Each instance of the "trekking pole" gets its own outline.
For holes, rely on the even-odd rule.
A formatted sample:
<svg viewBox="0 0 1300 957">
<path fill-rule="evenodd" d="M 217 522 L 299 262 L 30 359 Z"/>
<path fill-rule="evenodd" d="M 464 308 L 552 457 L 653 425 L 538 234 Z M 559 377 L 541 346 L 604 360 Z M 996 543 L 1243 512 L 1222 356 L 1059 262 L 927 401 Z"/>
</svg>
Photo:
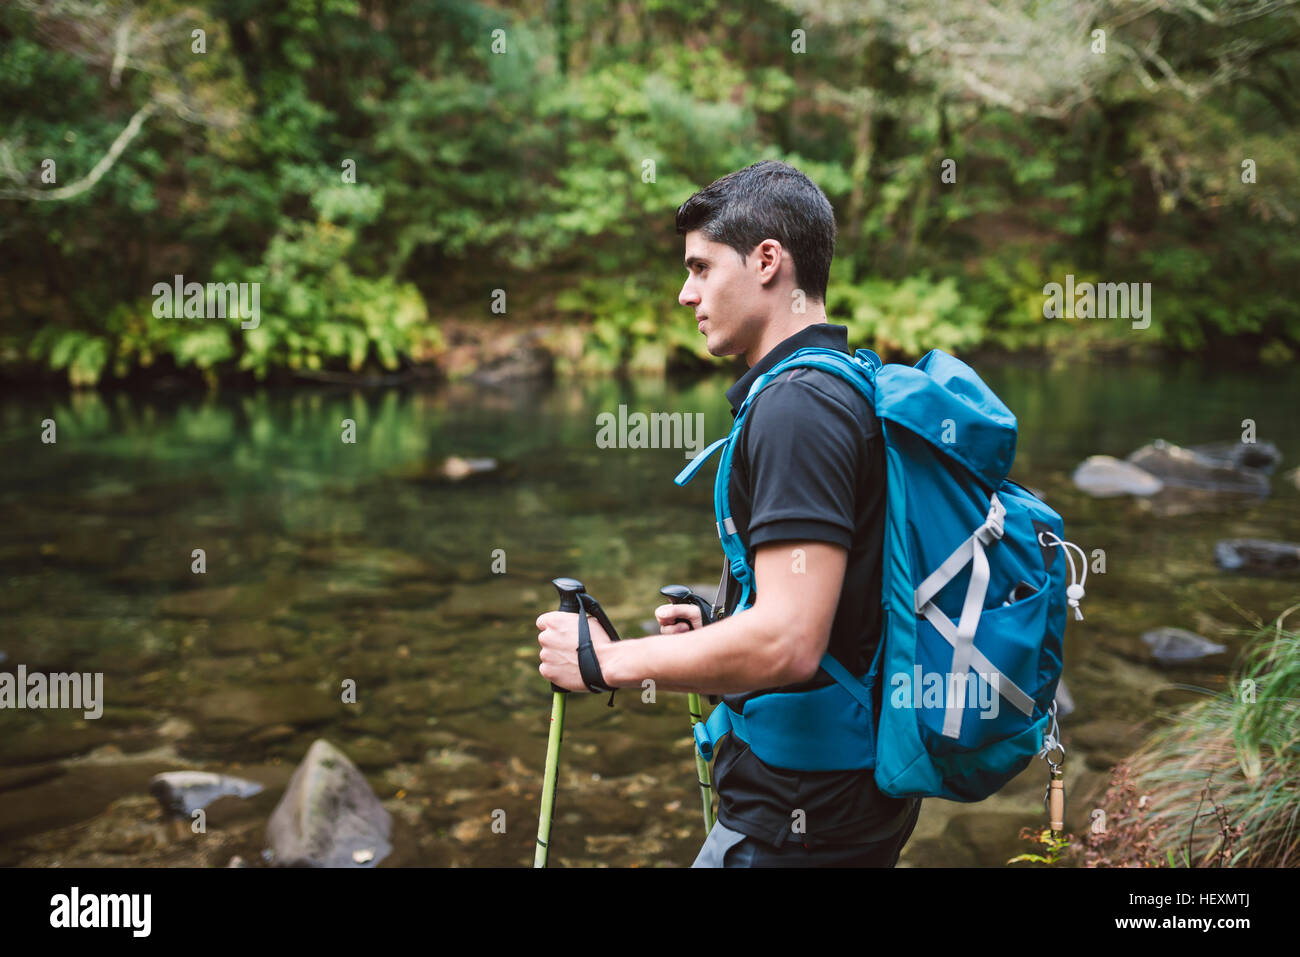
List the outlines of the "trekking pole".
<svg viewBox="0 0 1300 957">
<path fill-rule="evenodd" d="M 551 683 L 553 696 L 549 735 L 540 810 L 534 868 L 543 868 L 547 867 L 548 845 L 553 814 L 567 691 Z M 582 613 L 583 609 L 577 596 L 585 590 L 583 584 L 575 579 L 559 578 L 552 581 L 560 596 L 559 611 Z"/>
<path fill-rule="evenodd" d="M 578 655 L 581 675 L 590 691 L 611 691 L 608 707 L 613 707 L 614 690 L 604 685 L 590 636 L 587 615 L 595 617 L 611 641 L 620 641 L 620 636 L 597 601 L 586 592 L 583 583 L 573 578 L 557 578 L 552 581 L 560 596 L 559 611 L 579 614 L 579 636 Z M 547 864 L 551 826 L 553 817 L 564 716 L 568 691 L 551 683 L 553 694 L 551 719 L 534 864 L 534 868 L 545 868 Z"/>
<path fill-rule="evenodd" d="M 710 832 L 714 822 L 713 816 L 711 772 L 708 762 L 693 744 L 698 778 L 701 794 L 706 833 Z M 673 604 L 694 604 L 700 609 L 702 626 L 711 623 L 712 613 L 712 605 L 704 598 L 692 592 L 683 585 L 669 585 L 660 588 L 660 594 L 670 599 Z M 688 693 L 688 702 L 692 732 L 692 742 L 694 742 L 694 726 L 703 720 L 701 698 L 698 693 Z M 690 625 L 690 619 L 680 617 L 671 622 Z"/>
</svg>

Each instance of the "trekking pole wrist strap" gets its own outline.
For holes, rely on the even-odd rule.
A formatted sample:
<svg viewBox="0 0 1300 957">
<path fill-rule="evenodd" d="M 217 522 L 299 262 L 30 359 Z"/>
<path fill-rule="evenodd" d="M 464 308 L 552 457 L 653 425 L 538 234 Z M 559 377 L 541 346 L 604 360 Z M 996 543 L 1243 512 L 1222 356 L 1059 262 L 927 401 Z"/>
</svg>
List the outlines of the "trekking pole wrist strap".
<svg viewBox="0 0 1300 957">
<path fill-rule="evenodd" d="M 578 597 L 582 609 L 579 614 L 578 635 L 578 661 L 581 677 L 588 690 L 594 693 L 610 692 L 611 696 L 609 703 L 612 707 L 614 689 L 606 684 L 592 643 L 590 629 L 587 619 L 588 613 L 595 617 L 612 641 L 620 640 L 618 633 L 598 603 L 590 596 L 584 593 Z"/>
</svg>

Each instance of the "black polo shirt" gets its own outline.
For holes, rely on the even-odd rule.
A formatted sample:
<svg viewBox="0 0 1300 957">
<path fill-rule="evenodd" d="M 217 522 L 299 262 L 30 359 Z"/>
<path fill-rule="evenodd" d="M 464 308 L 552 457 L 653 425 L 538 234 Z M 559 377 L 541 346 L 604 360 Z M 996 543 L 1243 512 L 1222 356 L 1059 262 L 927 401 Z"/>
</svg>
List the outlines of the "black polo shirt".
<svg viewBox="0 0 1300 957">
<path fill-rule="evenodd" d="M 848 549 L 845 576 L 827 650 L 854 674 L 865 674 L 876 651 L 881 629 L 881 564 L 885 501 L 885 464 L 880 425 L 872 407 L 852 385 L 832 373 L 804 368 L 788 371 L 769 384 L 752 403 L 734 453 L 730 489 L 731 514 L 751 556 L 760 544 L 783 541 L 818 541 L 834 543 Z M 913 801 L 885 797 L 876 787 L 872 771 L 807 772 L 774 768 L 763 763 L 734 735 L 728 735 L 717 745 L 713 776 L 719 799 L 719 820 L 728 827 L 769 843 L 850 844 L 880 840 L 896 832 L 913 808 Z M 801 347 L 818 346 L 849 353 L 846 326 L 815 323 L 779 343 L 726 392 L 734 418 L 755 380 Z M 749 698 L 766 691 L 801 691 L 826 686 L 833 680 L 821 669 L 810 682 L 724 697 L 737 712 Z M 724 608 L 731 609 L 739 602 L 741 588 L 731 579 Z M 794 810 L 804 811 L 805 833 L 794 832 Z M 875 691 L 879 707 L 880 681 Z"/>
</svg>

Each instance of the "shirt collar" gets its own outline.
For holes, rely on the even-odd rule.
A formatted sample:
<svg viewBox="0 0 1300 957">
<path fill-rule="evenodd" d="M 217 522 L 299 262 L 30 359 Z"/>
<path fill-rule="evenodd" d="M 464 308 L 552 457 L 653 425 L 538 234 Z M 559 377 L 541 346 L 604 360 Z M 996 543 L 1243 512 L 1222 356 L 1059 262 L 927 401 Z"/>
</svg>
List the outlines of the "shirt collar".
<svg viewBox="0 0 1300 957">
<path fill-rule="evenodd" d="M 741 377 L 726 393 L 734 418 L 754 382 L 778 363 L 800 349 L 810 347 L 832 348 L 848 354 L 847 326 L 818 322 L 810 325 L 781 341 Z"/>
</svg>

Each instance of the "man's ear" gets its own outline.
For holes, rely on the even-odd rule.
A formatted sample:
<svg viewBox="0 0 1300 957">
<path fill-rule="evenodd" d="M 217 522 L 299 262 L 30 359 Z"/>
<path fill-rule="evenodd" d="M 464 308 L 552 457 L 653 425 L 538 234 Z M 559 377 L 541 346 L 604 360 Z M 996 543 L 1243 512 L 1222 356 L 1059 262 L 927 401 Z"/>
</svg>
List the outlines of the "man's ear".
<svg viewBox="0 0 1300 957">
<path fill-rule="evenodd" d="M 774 239 L 765 239 L 755 247 L 754 253 L 758 259 L 759 269 L 759 280 L 761 284 L 766 285 L 774 280 L 781 264 L 788 258 L 780 242 Z"/>
</svg>

